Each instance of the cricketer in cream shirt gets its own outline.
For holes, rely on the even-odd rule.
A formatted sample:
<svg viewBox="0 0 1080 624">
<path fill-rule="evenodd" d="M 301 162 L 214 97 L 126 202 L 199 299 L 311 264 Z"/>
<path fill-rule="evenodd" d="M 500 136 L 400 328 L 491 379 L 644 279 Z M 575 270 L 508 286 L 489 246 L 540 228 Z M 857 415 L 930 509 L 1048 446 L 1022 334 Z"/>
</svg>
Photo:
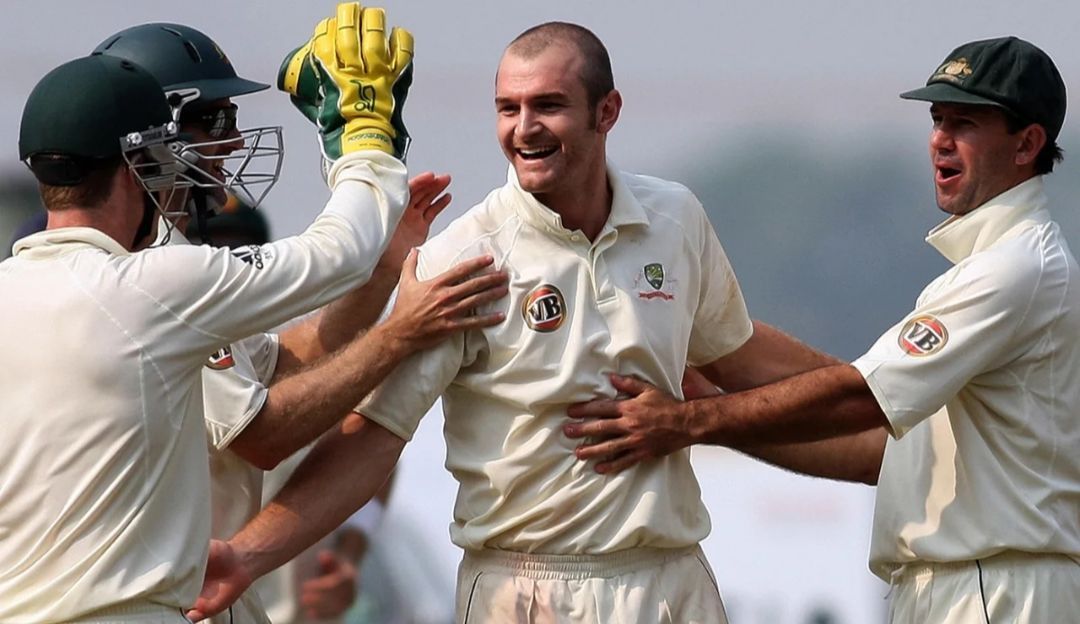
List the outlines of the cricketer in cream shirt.
<svg viewBox="0 0 1080 624">
<path fill-rule="evenodd" d="M 866 379 L 889 421 L 894 437 L 887 442 L 878 488 L 870 560 L 872 571 L 886 579 L 910 562 L 971 561 L 1007 551 L 1066 554 L 1080 560 L 1080 402 L 1080 286 L 1078 266 L 1058 228 L 1046 210 L 1041 176 L 1008 190 L 967 215 L 949 219 L 931 232 L 926 240 L 956 265 L 926 287 L 909 317 L 885 333 L 866 354 L 853 363 Z"/>
<path fill-rule="evenodd" d="M 0 264 L 0 338 L 6 346 L 0 364 L 8 373 L 0 381 L 6 433 L 0 439 L 0 580 L 0 622 L 65 622 L 120 604 L 146 609 L 147 615 L 191 607 L 200 588 L 210 534 L 209 479 L 201 375 L 208 353 L 333 300 L 369 277 L 403 211 L 407 197 L 406 170 L 400 162 L 382 153 L 361 152 L 338 159 L 330 173 L 331 199 L 321 215 L 303 234 L 262 246 L 242 260 L 224 249 L 178 245 L 131 254 L 101 231 L 85 228 L 50 229 L 17 242 L 14 257 Z"/>
<path fill-rule="evenodd" d="M 511 277 L 505 323 L 452 339 L 403 363 L 357 410 L 407 441 L 439 394 L 443 395 L 448 468 L 459 484 L 451 529 L 452 542 L 466 549 L 489 548 L 529 553 L 598 554 L 639 547 L 674 548 L 696 544 L 709 533 L 710 523 L 686 449 L 611 477 L 601 475 L 574 457 L 574 442 L 561 434 L 568 404 L 614 395 L 606 373 L 635 374 L 678 396 L 685 364 L 705 365 L 735 350 L 749 338 L 753 330 L 735 276 L 699 201 L 684 186 L 654 178 L 617 172 L 609 163 L 608 176 L 613 193 L 611 216 L 594 242 L 561 226 L 561 218 L 520 188 L 511 167 L 508 182 L 423 246 L 418 274 L 430 278 L 460 260 L 488 252 Z"/>
</svg>

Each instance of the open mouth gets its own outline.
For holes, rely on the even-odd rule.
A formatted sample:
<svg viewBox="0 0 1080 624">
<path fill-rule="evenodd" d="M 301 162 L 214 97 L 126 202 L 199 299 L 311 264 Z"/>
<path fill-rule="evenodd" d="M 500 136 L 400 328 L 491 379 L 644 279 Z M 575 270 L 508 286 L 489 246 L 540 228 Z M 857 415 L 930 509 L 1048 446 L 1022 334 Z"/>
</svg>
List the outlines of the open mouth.
<svg viewBox="0 0 1080 624">
<path fill-rule="evenodd" d="M 548 157 L 554 154 L 558 151 L 558 147 L 543 147 L 539 148 L 520 148 L 516 149 L 517 154 L 524 160 L 540 160 Z"/>
<path fill-rule="evenodd" d="M 961 170 L 956 168 L 939 166 L 937 169 L 937 176 L 939 181 L 944 182 L 950 181 L 957 177 L 961 174 Z"/>
</svg>

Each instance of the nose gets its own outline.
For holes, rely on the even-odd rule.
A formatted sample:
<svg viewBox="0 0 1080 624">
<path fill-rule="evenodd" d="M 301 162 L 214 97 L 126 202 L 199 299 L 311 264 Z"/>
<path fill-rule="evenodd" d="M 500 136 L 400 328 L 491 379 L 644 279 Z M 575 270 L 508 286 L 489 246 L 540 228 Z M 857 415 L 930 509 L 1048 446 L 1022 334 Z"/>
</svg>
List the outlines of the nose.
<svg viewBox="0 0 1080 624">
<path fill-rule="evenodd" d="M 516 132 L 519 137 L 525 137 L 536 132 L 539 127 L 538 118 L 537 114 L 527 107 L 522 107 L 519 113 Z"/>
<path fill-rule="evenodd" d="M 942 124 L 937 124 L 932 129 L 929 140 L 929 145 L 932 152 L 945 152 L 952 151 L 955 146 L 954 140 L 950 131 Z"/>
<path fill-rule="evenodd" d="M 225 155 L 241 149 L 245 146 L 244 138 L 238 130 L 234 128 L 225 138 L 225 142 L 221 144 Z"/>
</svg>

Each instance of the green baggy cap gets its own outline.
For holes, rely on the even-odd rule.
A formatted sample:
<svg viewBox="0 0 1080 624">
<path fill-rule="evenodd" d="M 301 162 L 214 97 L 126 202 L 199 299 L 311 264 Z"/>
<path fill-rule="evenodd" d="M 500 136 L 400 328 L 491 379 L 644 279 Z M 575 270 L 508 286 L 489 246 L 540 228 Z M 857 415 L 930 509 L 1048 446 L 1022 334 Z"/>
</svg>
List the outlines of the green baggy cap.
<svg viewBox="0 0 1080 624">
<path fill-rule="evenodd" d="M 1061 76 L 1050 57 L 1035 45 L 1015 37 L 1002 37 L 963 44 L 950 53 L 929 78 L 925 87 L 901 93 L 900 98 L 925 101 L 997 106 L 1011 113 L 1024 122 L 1040 124 L 1044 127 L 1051 142 L 1056 140 L 1064 121 L 1066 109 L 1066 89 Z"/>
</svg>

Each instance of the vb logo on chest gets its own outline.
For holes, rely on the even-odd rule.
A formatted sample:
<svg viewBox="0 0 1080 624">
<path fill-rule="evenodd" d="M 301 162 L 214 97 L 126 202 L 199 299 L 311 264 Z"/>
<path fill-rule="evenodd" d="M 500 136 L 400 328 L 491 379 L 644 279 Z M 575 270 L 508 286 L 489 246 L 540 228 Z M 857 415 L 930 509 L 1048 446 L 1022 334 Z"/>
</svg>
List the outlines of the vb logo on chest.
<svg viewBox="0 0 1080 624">
<path fill-rule="evenodd" d="M 523 301 L 521 312 L 526 325 L 532 330 L 543 333 L 549 333 L 558 329 L 563 323 L 567 313 L 565 301 L 561 292 L 555 286 L 548 284 L 543 284 L 530 291 Z"/>
</svg>

